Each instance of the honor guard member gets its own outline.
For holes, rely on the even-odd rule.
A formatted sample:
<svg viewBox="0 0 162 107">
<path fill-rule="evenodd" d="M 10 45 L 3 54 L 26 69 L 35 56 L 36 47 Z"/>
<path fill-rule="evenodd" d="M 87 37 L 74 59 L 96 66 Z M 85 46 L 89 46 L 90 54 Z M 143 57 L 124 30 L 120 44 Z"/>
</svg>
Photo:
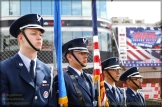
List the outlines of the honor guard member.
<svg viewBox="0 0 162 107">
<path fill-rule="evenodd" d="M 124 102 L 124 90 L 120 88 L 115 85 L 115 82 L 119 81 L 119 79 L 121 72 L 121 67 L 120 67 L 118 58 L 114 57 L 110 57 L 112 58 L 109 58 L 105 60 L 101 63 L 102 67 L 102 73 L 104 77 L 104 83 L 107 99 L 108 97 L 110 107 L 123 107 L 125 105 Z"/>
<path fill-rule="evenodd" d="M 53 75 L 51 68 L 45 64 L 37 58 L 37 54 L 41 49 L 43 40 L 42 35 L 45 31 L 43 28 L 43 19 L 40 15 L 36 14 L 28 14 L 19 18 L 12 23 L 9 29 L 10 33 L 13 37 L 17 38 L 18 44 L 20 48 L 18 52 L 13 56 L 1 62 L 0 63 L 0 71 L 1 77 L 0 75 L 1 82 L 0 91 L 2 96 L 1 106 L 8 107 L 6 106 L 13 107 L 18 107 L 16 106 L 22 107 L 26 106 L 27 107 L 56 107 L 57 105 L 55 92 L 51 93 L 53 92 L 51 90 L 55 91 L 54 85 L 52 88 L 53 78 L 52 79 Z"/>
<path fill-rule="evenodd" d="M 142 77 L 137 69 L 137 67 L 133 67 L 131 68 L 126 71 L 120 76 L 120 80 L 125 82 L 126 83 L 128 87 L 126 91 L 127 101 L 127 107 L 146 107 L 145 100 L 142 93 L 138 92 L 138 89 L 142 89 L 142 81 L 143 81 Z"/>
<path fill-rule="evenodd" d="M 64 77 L 66 89 L 68 100 L 68 107 L 93 107 L 96 105 L 95 96 L 95 91 L 91 77 L 83 71 L 83 67 L 86 67 L 87 63 L 88 54 L 89 52 L 87 48 L 86 47 L 88 44 L 88 40 L 85 38 L 77 38 L 72 40 L 71 40 L 64 44 L 63 44 L 62 48 L 64 55 L 67 60 L 69 64 L 69 65 L 66 72 L 64 72 Z M 57 88 L 58 90 L 58 77 L 56 74 L 55 81 L 55 85 Z M 59 90 L 58 91 L 59 93 Z"/>
</svg>

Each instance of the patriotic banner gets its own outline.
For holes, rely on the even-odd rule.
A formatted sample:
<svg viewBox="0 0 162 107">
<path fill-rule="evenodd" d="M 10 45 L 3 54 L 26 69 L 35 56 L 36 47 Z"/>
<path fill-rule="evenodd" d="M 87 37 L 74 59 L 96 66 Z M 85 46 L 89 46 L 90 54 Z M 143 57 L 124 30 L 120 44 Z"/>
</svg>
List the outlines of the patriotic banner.
<svg viewBox="0 0 162 107">
<path fill-rule="evenodd" d="M 162 45 L 161 36 L 161 28 L 157 27 L 117 27 L 118 36 L 119 50 L 120 55 L 121 59 L 126 61 L 125 66 L 129 66 L 128 67 L 132 66 L 132 64 L 131 62 L 137 61 L 140 62 L 135 65 L 136 66 L 159 66 L 161 65 L 162 57 L 162 48 L 161 43 Z M 128 61 L 129 63 L 127 63 Z M 130 59 L 130 62 L 129 61 Z"/>
<path fill-rule="evenodd" d="M 101 107 L 101 106 L 103 107 L 107 106 L 105 107 L 109 107 L 108 102 L 108 100 L 106 96 L 105 90 L 103 76 L 102 78 L 101 64 L 100 53 L 99 49 L 98 36 L 97 22 L 97 18 L 96 5 L 96 0 L 92 0 L 92 20 L 93 32 L 93 36 L 94 52 L 94 82 L 98 82 L 98 88 L 97 86 L 98 92 L 98 106 Z"/>
<path fill-rule="evenodd" d="M 60 4 L 60 0 L 55 0 L 54 3 L 54 23 L 55 21 L 54 26 L 54 44 L 56 52 L 56 59 L 58 71 L 58 79 L 59 95 L 58 104 L 62 105 L 67 106 L 68 100 L 67 98 L 65 84 L 63 75 L 62 66 L 62 41 L 61 26 L 61 11 Z"/>
</svg>

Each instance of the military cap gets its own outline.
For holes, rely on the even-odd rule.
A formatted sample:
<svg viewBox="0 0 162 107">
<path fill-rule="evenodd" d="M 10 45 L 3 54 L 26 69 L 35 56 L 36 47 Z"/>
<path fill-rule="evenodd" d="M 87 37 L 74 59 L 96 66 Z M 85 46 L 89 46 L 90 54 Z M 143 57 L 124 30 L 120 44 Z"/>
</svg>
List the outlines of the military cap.
<svg viewBox="0 0 162 107">
<path fill-rule="evenodd" d="M 130 77 L 144 77 L 142 76 L 141 76 L 139 72 L 137 67 L 133 67 L 129 69 L 122 74 L 119 79 L 122 81 L 124 81 L 128 79 Z"/>
<path fill-rule="evenodd" d="M 119 64 L 119 59 L 116 57 L 112 57 L 107 59 L 103 61 L 102 60 L 101 66 L 102 64 L 102 71 L 105 69 L 121 69 L 120 65 Z"/>
<path fill-rule="evenodd" d="M 40 15 L 36 14 L 29 14 L 25 15 L 19 18 L 12 23 L 9 29 L 11 35 L 15 37 L 16 39 L 18 35 L 21 31 L 22 30 L 25 28 L 36 28 L 40 29 L 43 34 L 45 30 L 43 28 L 43 19 Z"/>
<path fill-rule="evenodd" d="M 64 44 L 63 44 L 62 48 L 62 52 L 65 54 L 70 51 L 73 50 L 83 52 L 89 52 L 87 48 L 88 42 L 88 40 L 87 39 L 83 37 L 84 38 L 76 38 L 67 42 Z"/>
</svg>

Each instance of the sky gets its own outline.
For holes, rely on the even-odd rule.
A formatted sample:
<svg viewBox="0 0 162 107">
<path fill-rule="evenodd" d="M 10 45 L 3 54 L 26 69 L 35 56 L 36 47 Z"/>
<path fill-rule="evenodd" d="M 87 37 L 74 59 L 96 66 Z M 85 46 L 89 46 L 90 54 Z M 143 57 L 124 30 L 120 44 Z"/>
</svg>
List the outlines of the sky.
<svg viewBox="0 0 162 107">
<path fill-rule="evenodd" d="M 132 20 L 138 19 L 136 20 L 144 19 L 144 22 L 147 23 L 155 23 L 161 20 L 161 2 L 159 1 L 129 1 L 131 2 L 125 1 L 115 1 L 115 0 L 111 2 L 109 0 L 107 3 L 107 7 L 108 5 L 107 10 L 108 18 L 115 17 L 129 17 L 129 19 L 134 19 Z"/>
</svg>

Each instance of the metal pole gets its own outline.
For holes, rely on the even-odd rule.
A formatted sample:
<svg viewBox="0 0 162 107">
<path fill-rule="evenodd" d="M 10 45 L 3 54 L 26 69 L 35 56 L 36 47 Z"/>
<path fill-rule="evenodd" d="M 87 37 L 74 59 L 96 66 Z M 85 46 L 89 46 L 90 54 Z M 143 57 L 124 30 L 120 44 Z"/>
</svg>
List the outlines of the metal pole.
<svg viewBox="0 0 162 107">
<path fill-rule="evenodd" d="M 121 60 L 120 53 L 119 54 L 119 49 L 115 36 L 114 32 L 112 30 L 112 36 L 115 41 L 115 45 L 116 45 L 119 57 L 119 58 L 121 61 L 123 66 L 124 66 L 124 64 L 123 60 Z"/>
<path fill-rule="evenodd" d="M 57 67 L 56 67 L 56 50 L 55 50 L 55 47 L 53 42 L 53 50 L 52 51 L 53 51 L 53 67 L 54 69 L 53 70 L 54 70 L 54 76 L 57 74 Z M 54 40 L 54 37 L 55 35 L 53 35 L 53 40 Z M 54 33 L 53 33 L 54 34 Z M 54 42 L 54 41 L 53 41 Z"/>
</svg>

